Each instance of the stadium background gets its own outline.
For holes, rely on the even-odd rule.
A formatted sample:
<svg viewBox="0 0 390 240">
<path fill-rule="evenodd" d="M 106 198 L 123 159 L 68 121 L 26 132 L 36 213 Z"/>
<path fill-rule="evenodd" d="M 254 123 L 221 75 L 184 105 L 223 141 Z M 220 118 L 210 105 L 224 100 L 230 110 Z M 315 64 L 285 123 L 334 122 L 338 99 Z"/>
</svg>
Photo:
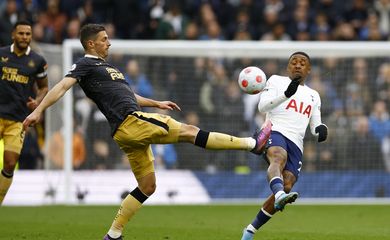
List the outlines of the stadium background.
<svg viewBox="0 0 390 240">
<path fill-rule="evenodd" d="M 340 1 L 325 0 L 311 1 L 253 1 L 249 0 L 213 1 L 28 1 L 2 1 L 1 45 L 9 44 L 12 23 L 19 18 L 29 18 L 34 24 L 34 48 L 45 56 L 49 63 L 49 80 L 52 87 L 66 72 L 62 56 L 64 39 L 75 39 L 82 24 L 93 22 L 105 24 L 111 39 L 134 40 L 165 40 L 174 45 L 176 41 L 229 42 L 233 48 L 235 43 L 252 41 L 263 45 L 272 42 L 298 43 L 308 41 L 328 45 L 337 42 L 367 42 L 388 41 L 390 29 L 390 4 L 385 1 L 366 1 L 362 0 Z M 321 93 L 323 121 L 330 127 L 330 137 L 325 144 L 318 145 L 310 134 L 306 137 L 302 176 L 296 190 L 302 193 L 303 199 L 320 198 L 359 200 L 387 200 L 390 196 L 390 122 L 389 118 L 390 96 L 390 63 L 382 54 L 374 56 L 367 49 L 359 48 L 355 57 L 333 57 L 327 52 L 313 59 L 313 68 L 308 84 Z M 64 202 L 119 203 L 121 194 L 132 184 L 128 163 L 111 138 L 106 120 L 76 85 L 73 90 L 72 105 L 68 106 L 61 102 L 47 112 L 44 122 L 28 132 L 19 168 L 29 170 L 18 172 L 5 204 L 27 204 L 20 193 L 28 193 L 32 204 Z M 268 76 L 284 73 L 289 51 L 282 57 L 263 56 L 255 57 L 244 51 L 241 56 L 227 57 L 203 56 L 198 56 L 195 48 L 192 56 L 178 57 L 156 52 L 144 54 L 128 54 L 125 46 L 122 53 L 116 50 L 108 59 L 122 70 L 135 91 L 141 95 L 157 99 L 169 99 L 178 103 L 184 111 L 170 114 L 181 121 L 197 125 L 207 130 L 221 131 L 240 136 L 249 136 L 262 122 L 264 117 L 256 112 L 256 97 L 244 96 L 236 84 L 237 74 L 244 66 L 256 65 L 262 68 Z M 269 192 L 265 178 L 266 165 L 264 161 L 244 152 L 225 151 L 221 152 L 207 151 L 188 145 L 153 146 L 156 159 L 156 168 L 161 180 L 158 184 L 161 192 L 150 201 L 156 203 L 227 201 L 252 201 L 267 196 Z M 67 118 L 62 112 L 70 107 L 73 115 L 73 171 L 56 171 L 64 168 L 64 138 L 63 123 Z M 76 48 L 72 53 L 73 60 L 82 55 Z M 114 174 L 118 178 L 108 183 Z M 108 194 L 114 198 L 102 198 Z"/>
</svg>

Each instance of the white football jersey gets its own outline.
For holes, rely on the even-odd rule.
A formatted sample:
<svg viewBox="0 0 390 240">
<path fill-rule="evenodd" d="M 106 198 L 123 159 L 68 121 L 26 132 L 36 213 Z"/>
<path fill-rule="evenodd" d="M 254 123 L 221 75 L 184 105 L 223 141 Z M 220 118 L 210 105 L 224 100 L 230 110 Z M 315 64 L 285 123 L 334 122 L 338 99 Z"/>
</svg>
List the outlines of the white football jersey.
<svg viewBox="0 0 390 240">
<path fill-rule="evenodd" d="M 260 96 L 259 109 L 261 111 L 267 111 L 267 117 L 272 123 L 272 130 L 279 132 L 293 142 L 303 151 L 303 140 L 307 127 L 310 122 L 310 128 L 313 135 L 316 135 L 314 128 L 321 124 L 321 115 L 320 111 L 321 101 L 318 92 L 305 85 L 299 85 L 296 93 L 290 98 L 285 97 L 284 93 L 291 81 L 290 77 L 274 75 L 267 80 L 267 85 Z"/>
</svg>

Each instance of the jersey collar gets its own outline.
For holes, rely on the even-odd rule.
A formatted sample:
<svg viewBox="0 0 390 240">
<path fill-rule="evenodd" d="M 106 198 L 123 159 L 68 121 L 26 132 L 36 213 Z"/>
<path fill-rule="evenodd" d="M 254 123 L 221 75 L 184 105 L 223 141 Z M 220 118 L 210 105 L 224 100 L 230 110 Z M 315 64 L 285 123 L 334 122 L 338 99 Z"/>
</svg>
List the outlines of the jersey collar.
<svg viewBox="0 0 390 240">
<path fill-rule="evenodd" d="M 29 55 L 31 51 L 31 49 L 29 45 L 28 47 L 25 53 L 23 54 L 28 55 Z M 10 47 L 11 54 L 12 53 L 14 53 L 14 45 L 13 43 Z"/>
<path fill-rule="evenodd" d="M 97 59 L 99 59 L 105 61 L 105 60 L 97 56 L 90 54 L 85 54 L 84 58 L 85 57 Z"/>
</svg>

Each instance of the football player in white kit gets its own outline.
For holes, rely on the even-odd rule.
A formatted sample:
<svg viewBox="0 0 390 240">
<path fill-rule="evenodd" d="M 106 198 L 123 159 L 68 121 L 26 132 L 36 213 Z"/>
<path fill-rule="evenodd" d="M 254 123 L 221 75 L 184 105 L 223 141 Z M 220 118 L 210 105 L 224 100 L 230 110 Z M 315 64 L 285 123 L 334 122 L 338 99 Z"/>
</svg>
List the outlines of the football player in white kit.
<svg viewBox="0 0 390 240">
<path fill-rule="evenodd" d="M 310 57 L 304 52 L 295 52 L 290 56 L 287 68 L 288 76 L 284 76 L 274 75 L 270 77 L 264 90 L 261 94 L 258 107 L 260 112 L 267 112 L 266 119 L 272 122 L 272 131 L 268 143 L 266 153 L 266 159 L 269 163 L 267 174 L 270 187 L 273 193 L 264 203 L 261 209 L 251 224 L 246 227 L 243 232 L 242 240 L 252 240 L 254 235 L 258 229 L 268 221 L 278 211 L 282 211 L 286 204 L 294 202 L 298 196 L 298 192 L 289 192 L 297 181 L 302 165 L 303 140 L 307 126 L 310 125 L 311 134 L 318 136 L 318 142 L 326 141 L 328 129 L 326 125 L 321 122 L 321 114 L 320 110 L 321 102 L 318 92 L 305 85 L 305 80 L 310 72 L 311 66 Z"/>
</svg>

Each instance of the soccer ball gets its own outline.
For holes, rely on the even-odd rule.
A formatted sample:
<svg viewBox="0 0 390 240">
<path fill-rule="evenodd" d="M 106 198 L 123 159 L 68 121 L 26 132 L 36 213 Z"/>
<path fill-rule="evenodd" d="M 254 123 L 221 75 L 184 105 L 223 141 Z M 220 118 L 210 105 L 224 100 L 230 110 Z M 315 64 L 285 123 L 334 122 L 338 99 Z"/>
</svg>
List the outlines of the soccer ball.
<svg viewBox="0 0 390 240">
<path fill-rule="evenodd" d="M 245 93 L 250 94 L 257 94 L 263 90 L 265 88 L 267 79 L 265 73 L 259 68 L 254 66 L 250 66 L 245 68 L 240 72 L 238 79 L 238 82 L 239 86 Z"/>
</svg>

